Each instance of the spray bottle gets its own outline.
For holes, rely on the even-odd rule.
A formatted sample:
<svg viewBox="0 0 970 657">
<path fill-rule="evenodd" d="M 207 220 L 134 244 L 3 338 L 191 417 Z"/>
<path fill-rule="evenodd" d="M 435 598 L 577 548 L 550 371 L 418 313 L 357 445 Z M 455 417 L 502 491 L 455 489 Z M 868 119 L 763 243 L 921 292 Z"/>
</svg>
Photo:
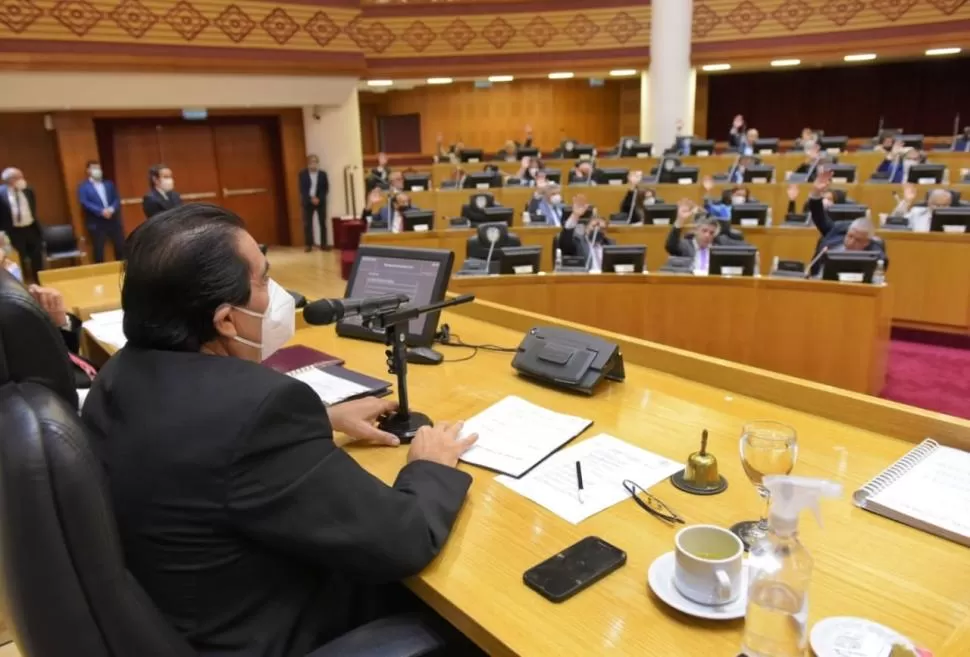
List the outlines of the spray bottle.
<svg viewBox="0 0 970 657">
<path fill-rule="evenodd" d="M 771 507 L 769 513 L 769 531 L 765 538 L 751 548 L 748 564 L 749 572 L 747 605 L 742 650 L 747 657 L 803 657 L 807 646 L 808 592 L 813 564 L 811 557 L 797 538 L 799 514 L 806 508 L 812 509 L 821 526 L 819 500 L 824 497 L 840 497 L 842 485 L 829 481 L 795 476 L 765 476 L 763 484 L 771 494 Z"/>
</svg>

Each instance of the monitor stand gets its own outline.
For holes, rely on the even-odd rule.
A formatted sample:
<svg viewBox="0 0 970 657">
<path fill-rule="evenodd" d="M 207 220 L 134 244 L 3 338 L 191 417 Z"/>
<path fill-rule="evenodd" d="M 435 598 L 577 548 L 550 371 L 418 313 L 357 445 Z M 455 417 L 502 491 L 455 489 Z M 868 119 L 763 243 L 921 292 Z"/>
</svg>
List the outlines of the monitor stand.
<svg viewBox="0 0 970 657">
<path fill-rule="evenodd" d="M 437 365 L 443 363 L 443 354 L 429 347 L 415 347 L 407 349 L 406 358 L 407 362 L 411 364 L 428 365 Z"/>
</svg>

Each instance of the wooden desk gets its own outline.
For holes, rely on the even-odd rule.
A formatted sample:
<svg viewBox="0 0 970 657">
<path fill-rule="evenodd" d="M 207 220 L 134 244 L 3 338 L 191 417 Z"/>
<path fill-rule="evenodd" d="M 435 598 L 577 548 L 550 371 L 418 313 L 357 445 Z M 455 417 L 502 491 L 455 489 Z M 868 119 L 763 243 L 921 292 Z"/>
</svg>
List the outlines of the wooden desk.
<svg viewBox="0 0 970 657">
<path fill-rule="evenodd" d="M 99 275 L 59 281 L 51 285 L 63 295 L 66 309 L 77 316 L 83 321 L 88 319 L 92 313 L 113 310 L 121 307 L 121 274 L 116 274 Z"/>
<path fill-rule="evenodd" d="M 38 276 L 41 286 L 58 287 L 61 281 L 108 275 L 120 275 L 122 268 L 122 262 L 118 261 L 102 263 L 42 270 Z"/>
<path fill-rule="evenodd" d="M 478 298 L 696 352 L 877 396 L 884 384 L 891 314 L 891 291 L 885 287 L 787 279 L 699 277 L 658 274 L 642 275 L 552 275 L 527 276 L 455 277 L 448 286 L 451 293 L 473 293 Z"/>
</svg>

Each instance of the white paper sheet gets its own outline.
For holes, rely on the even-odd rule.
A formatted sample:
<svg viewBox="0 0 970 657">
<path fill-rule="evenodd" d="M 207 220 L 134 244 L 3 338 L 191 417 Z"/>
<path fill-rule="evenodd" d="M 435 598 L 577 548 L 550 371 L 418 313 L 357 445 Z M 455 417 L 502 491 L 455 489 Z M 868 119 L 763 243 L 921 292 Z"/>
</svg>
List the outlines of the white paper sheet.
<svg viewBox="0 0 970 657">
<path fill-rule="evenodd" d="M 314 390 L 325 404 L 332 405 L 348 399 L 352 397 L 366 393 L 369 389 L 364 386 L 337 376 L 327 373 L 316 367 L 310 367 L 291 374 L 290 376 L 306 383 Z"/>
<path fill-rule="evenodd" d="M 93 337 L 97 340 L 112 346 L 117 349 L 124 347 L 127 341 L 123 330 L 123 310 L 116 310 L 106 312 L 92 313 L 91 317 L 81 325 Z"/>
<path fill-rule="evenodd" d="M 508 396 L 465 422 L 462 432 L 462 437 L 475 433 L 479 434 L 475 445 L 461 457 L 462 461 L 492 469 L 514 477 L 521 476 L 536 464 L 591 425 L 593 421 L 583 418 L 557 413 L 531 403 L 516 396 Z"/>
<path fill-rule="evenodd" d="M 608 434 L 601 434 L 558 452 L 520 479 L 500 475 L 495 480 L 544 507 L 571 523 L 576 524 L 630 497 L 622 482 L 628 479 L 647 489 L 682 469 L 682 464 L 634 446 Z M 584 487 L 582 504 L 579 500 L 575 463 L 581 461 Z"/>
</svg>

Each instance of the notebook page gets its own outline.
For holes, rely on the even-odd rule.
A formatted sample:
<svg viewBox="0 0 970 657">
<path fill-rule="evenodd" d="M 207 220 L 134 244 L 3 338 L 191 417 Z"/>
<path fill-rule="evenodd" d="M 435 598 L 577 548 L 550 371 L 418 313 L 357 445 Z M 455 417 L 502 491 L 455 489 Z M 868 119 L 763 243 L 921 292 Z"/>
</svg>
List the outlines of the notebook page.
<svg viewBox="0 0 970 657">
<path fill-rule="evenodd" d="M 870 502 L 964 537 L 970 537 L 970 453 L 946 447 L 939 447 L 886 489 L 871 498 Z"/>
<path fill-rule="evenodd" d="M 369 392 L 369 388 L 325 372 L 315 367 L 311 367 L 289 375 L 309 385 L 318 395 L 325 404 L 332 405 L 356 396 Z"/>
<path fill-rule="evenodd" d="M 516 396 L 508 396 L 465 422 L 462 432 L 463 437 L 473 433 L 479 434 L 475 445 L 461 457 L 462 461 L 492 469 L 515 477 L 520 476 L 561 446 L 579 434 L 593 422 L 588 419 L 557 413 L 531 403 Z"/>
</svg>

